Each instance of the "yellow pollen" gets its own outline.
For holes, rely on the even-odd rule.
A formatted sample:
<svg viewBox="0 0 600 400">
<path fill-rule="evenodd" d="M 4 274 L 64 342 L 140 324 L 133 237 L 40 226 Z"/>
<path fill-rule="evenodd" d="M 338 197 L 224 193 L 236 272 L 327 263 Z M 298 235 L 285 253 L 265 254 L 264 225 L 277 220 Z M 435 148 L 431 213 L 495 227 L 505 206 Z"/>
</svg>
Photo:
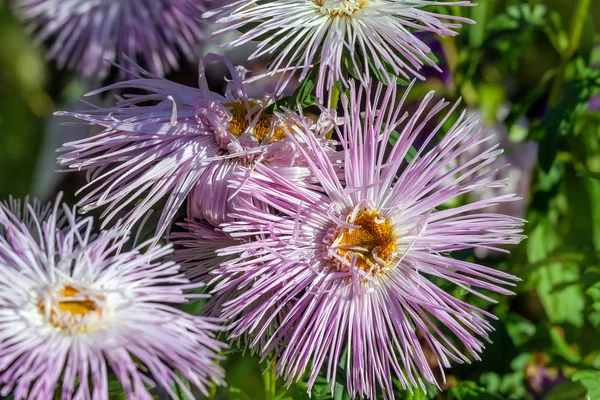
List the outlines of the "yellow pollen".
<svg viewBox="0 0 600 400">
<path fill-rule="evenodd" d="M 356 14 L 359 10 L 363 8 L 367 2 L 367 0 L 344 0 L 336 4 L 330 2 L 327 9 L 327 13 L 332 17 L 345 16 L 349 16 L 349 14 Z M 322 7 L 326 6 L 327 0 L 312 0 L 317 6 Z"/>
<path fill-rule="evenodd" d="M 89 331 L 91 325 L 81 325 L 80 322 L 85 316 L 91 313 L 102 314 L 102 308 L 94 301 L 89 297 L 80 295 L 80 290 L 66 284 L 57 294 L 61 300 L 55 302 L 50 306 L 49 315 L 49 322 L 54 326 L 70 332 L 84 332 Z M 39 305 L 40 312 L 45 315 L 46 311 L 46 303 L 42 301 Z M 84 299 L 70 299 L 77 296 Z M 98 296 L 98 300 L 103 300 L 103 296 Z"/>
<path fill-rule="evenodd" d="M 248 117 L 248 112 L 246 106 L 243 102 L 235 101 L 223 104 L 230 109 L 232 116 L 232 118 L 228 125 L 228 129 L 234 136 L 239 137 L 247 130 L 250 124 L 248 120 L 252 121 L 256 117 L 256 113 Z M 262 113 L 252 131 L 257 140 L 261 142 L 268 136 L 272 128 L 273 114 Z M 273 131 L 269 143 L 283 139 L 286 135 L 284 128 L 276 127 Z M 250 108 L 252 108 L 258 104 L 255 100 L 250 102 Z"/>
<path fill-rule="evenodd" d="M 58 302 L 58 308 L 64 313 L 69 313 L 72 315 L 84 315 L 91 311 L 97 311 L 97 306 L 95 302 L 91 300 L 66 300 Z M 67 297 L 73 297 L 79 294 L 78 290 L 70 286 L 65 286 L 61 292 L 62 296 Z"/>
<path fill-rule="evenodd" d="M 396 236 L 392 224 L 387 220 L 379 216 L 379 211 L 375 210 L 360 210 L 352 224 L 360 227 L 352 230 L 344 228 L 341 234 L 341 238 L 336 247 L 345 247 L 336 250 L 337 254 L 342 257 L 351 260 L 349 253 L 350 252 L 357 257 L 355 266 L 365 271 L 370 271 L 374 265 L 381 264 L 374 258 L 374 252 L 379 260 L 383 260 L 387 265 L 392 259 L 397 248 L 396 241 Z"/>
</svg>

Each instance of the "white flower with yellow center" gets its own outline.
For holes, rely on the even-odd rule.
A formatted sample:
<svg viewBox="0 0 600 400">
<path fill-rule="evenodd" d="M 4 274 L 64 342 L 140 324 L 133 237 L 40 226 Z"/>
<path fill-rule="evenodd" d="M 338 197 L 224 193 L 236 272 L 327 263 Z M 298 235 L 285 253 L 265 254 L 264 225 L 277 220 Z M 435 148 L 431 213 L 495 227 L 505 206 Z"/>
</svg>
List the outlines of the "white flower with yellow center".
<svg viewBox="0 0 600 400">
<path fill-rule="evenodd" d="M 177 263 L 159 261 L 172 250 L 168 247 L 152 246 L 142 253 L 148 242 L 130 251 L 120 251 L 128 239 L 127 234 L 115 228 L 92 236 L 92 218 L 76 221 L 73 210 L 63 207 L 65 226 L 57 226 L 59 202 L 41 223 L 30 206 L 29 211 L 33 224 L 29 227 L 12 213 L 8 207 L 0 203 L 0 225 L 5 233 L 0 238 L 0 366 L 1 396 L 12 394 L 14 399 L 92 398 L 97 399 L 108 398 L 108 380 L 118 379 L 127 398 L 151 399 L 150 388 L 157 385 L 165 389 L 173 399 L 178 397 L 173 389 L 177 386 L 190 398 L 194 397 L 179 376 L 204 393 L 213 382 L 222 383 L 223 371 L 215 362 L 224 345 L 215 339 L 215 332 L 220 329 L 215 319 L 189 315 L 172 306 L 187 302 L 191 298 L 186 292 L 193 288 L 183 276 Z"/>
<path fill-rule="evenodd" d="M 469 1 L 425 0 L 280 0 L 274 1 L 240 0 L 203 14 L 208 17 L 218 16 L 218 21 L 226 26 L 215 33 L 224 33 L 243 28 L 244 33 L 238 38 L 230 42 L 229 46 L 239 46 L 255 40 L 259 44 L 250 59 L 274 54 L 268 74 L 283 72 L 278 84 L 280 94 L 297 71 L 301 71 L 300 80 L 305 80 L 313 67 L 318 68 L 317 97 L 323 102 L 326 90 L 330 90 L 337 80 L 347 85 L 349 69 L 354 69 L 364 83 L 368 81 L 374 70 L 385 76 L 393 75 L 408 78 L 415 76 L 422 78 L 418 71 L 425 65 L 436 67 L 428 46 L 415 36 L 416 32 L 425 31 L 444 36 L 454 36 L 462 22 L 471 23 L 470 19 L 440 14 L 424 7 L 431 6 L 467 6 L 472 5 Z M 344 58 L 350 60 L 348 66 L 343 62 Z"/>
</svg>

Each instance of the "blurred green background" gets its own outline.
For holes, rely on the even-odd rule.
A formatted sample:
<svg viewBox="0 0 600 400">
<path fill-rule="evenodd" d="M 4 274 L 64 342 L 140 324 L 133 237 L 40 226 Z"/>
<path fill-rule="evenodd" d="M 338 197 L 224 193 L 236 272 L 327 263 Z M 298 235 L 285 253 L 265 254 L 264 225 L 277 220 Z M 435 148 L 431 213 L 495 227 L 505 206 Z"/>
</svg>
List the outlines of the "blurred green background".
<svg viewBox="0 0 600 400">
<path fill-rule="evenodd" d="M 471 111 L 479 113 L 490 130 L 496 133 L 506 152 L 511 189 L 524 198 L 520 204 L 502 211 L 528 219 L 526 234 L 530 237 L 506 256 L 468 252 L 459 256 L 517 274 L 523 280 L 516 289 L 517 295 L 493 305 L 480 303 L 498 316 L 493 342 L 482 355 L 482 362 L 452 368 L 443 393 L 432 387 L 427 393 L 397 391 L 400 399 L 542 399 L 547 400 L 600 399 L 600 30 L 600 0 L 478 0 L 478 7 L 450 9 L 451 14 L 464 13 L 478 22 L 463 28 L 459 37 L 430 41 L 445 70 L 443 77 L 433 74 L 427 82 L 418 84 L 411 95 L 415 98 L 434 88 L 440 96 L 462 100 Z M 49 200 L 62 190 L 70 202 L 83 182 L 82 175 L 56 173 L 55 149 L 63 143 L 88 134 L 86 127 L 66 127 L 51 116 L 54 111 L 78 108 L 77 99 L 93 87 L 45 61 L 43 46 L 34 44 L 25 27 L 13 17 L 8 3 L 0 1 L 0 198 L 30 194 Z M 256 359 L 233 352 L 225 363 L 230 388 L 218 390 L 216 398 L 261 399 L 271 396 L 263 389 L 273 384 Z M 283 393 L 281 382 L 275 383 L 279 398 L 307 399 L 301 383 Z M 187 64 L 183 70 L 169 78 L 194 86 L 196 66 Z M 331 398 L 325 386 L 317 385 L 312 398 Z M 457 291 L 457 295 L 479 304 L 478 299 Z M 345 399 L 343 390 L 337 390 L 334 398 Z"/>
</svg>

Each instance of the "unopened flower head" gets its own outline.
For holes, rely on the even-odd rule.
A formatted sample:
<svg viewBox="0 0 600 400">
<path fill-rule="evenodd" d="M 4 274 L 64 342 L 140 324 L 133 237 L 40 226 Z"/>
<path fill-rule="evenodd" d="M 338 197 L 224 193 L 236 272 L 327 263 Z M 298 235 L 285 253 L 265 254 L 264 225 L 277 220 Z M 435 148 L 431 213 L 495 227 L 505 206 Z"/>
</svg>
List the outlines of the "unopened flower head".
<svg viewBox="0 0 600 400">
<path fill-rule="evenodd" d="M 104 60 L 113 61 L 118 60 L 121 65 L 130 66 L 131 60 L 137 60 L 155 74 L 162 75 L 178 68 L 180 60 L 183 56 L 189 61 L 195 60 L 195 47 L 205 36 L 201 22 L 202 13 L 206 10 L 203 0 L 16 0 L 16 9 L 19 16 L 30 24 L 37 33 L 38 40 L 49 42 L 48 56 L 57 62 L 58 67 L 76 71 L 83 78 L 104 78 L 108 73 L 111 65 Z M 128 57 L 122 58 L 122 53 Z"/>
<path fill-rule="evenodd" d="M 371 87 L 373 98 L 351 84 L 351 96 L 341 98 L 345 111 L 343 128 L 336 129 L 345 150 L 344 174 L 342 178 L 299 121 L 288 120 L 288 136 L 309 142 L 311 154 L 300 149 L 321 186 L 320 190 L 297 187 L 273 170 L 263 168 L 243 185 L 242 189 L 272 208 L 262 211 L 246 200 L 240 205 L 236 220 L 221 227 L 233 237 L 248 238 L 248 243 L 220 251 L 222 255 L 238 252 L 238 256 L 219 267 L 220 289 L 246 288 L 238 297 L 223 306 L 223 317 L 230 318 L 232 336 L 242 335 L 263 336 L 262 356 L 272 355 L 277 373 L 289 384 L 307 372 L 309 391 L 322 370 L 334 388 L 337 365 L 345 365 L 347 387 L 352 397 L 376 398 L 376 392 L 392 399 L 395 377 L 404 388 L 425 387 L 424 382 L 436 383 L 435 367 L 442 376 L 451 361 L 462 363 L 478 357 L 493 326 L 485 319 L 493 315 L 452 295 L 433 283 L 444 281 L 489 301 L 495 301 L 484 292 L 511 294 L 504 286 L 512 286 L 517 278 L 497 270 L 448 256 L 453 251 L 475 248 L 503 251 L 502 246 L 520 242 L 522 219 L 479 211 L 494 204 L 518 200 L 514 195 L 499 196 L 450 208 L 447 203 L 471 192 L 506 184 L 493 178 L 495 169 L 479 174 L 493 162 L 501 151 L 492 145 L 459 166 L 451 163 L 461 155 L 490 139 L 477 128 L 477 121 L 462 114 L 441 140 L 437 137 L 456 106 L 438 120 L 437 116 L 449 103 L 435 102 L 431 92 L 411 115 L 396 105 L 396 88 Z"/>
<path fill-rule="evenodd" d="M 249 99 L 242 83 L 246 71 L 241 67 L 236 69 L 223 57 L 209 55 L 199 66 L 199 89 L 185 86 L 154 76 L 121 82 L 100 90 L 121 89 L 141 89 L 151 93 L 124 96 L 114 108 L 93 110 L 83 113 L 63 113 L 105 128 L 101 133 L 79 141 L 65 144 L 60 159 L 61 164 L 88 172 L 89 184 L 81 190 L 89 192 L 80 202 L 83 211 L 106 205 L 107 221 L 115 216 L 124 208 L 142 200 L 133 206 L 127 217 L 126 226 L 130 226 L 143 217 L 161 198 L 168 197 L 156 231 L 164 232 L 175 216 L 180 205 L 189 197 L 189 217 L 207 218 L 215 226 L 227 220 L 236 191 L 228 187 L 231 179 L 244 179 L 258 163 L 281 169 L 281 173 L 293 179 L 303 179 L 308 173 L 302 158 L 297 156 L 296 144 L 287 138 L 279 117 L 264 110 L 271 102 L 267 99 Z M 232 77 L 224 96 L 211 92 L 206 81 L 204 64 L 216 59 L 225 62 Z M 324 137 L 329 127 L 316 124 L 321 142 L 326 143 Z"/>
<path fill-rule="evenodd" d="M 314 68 L 318 68 L 316 91 L 319 99 L 323 102 L 326 90 L 330 90 L 337 80 L 346 85 L 352 69 L 365 84 L 374 70 L 390 81 L 392 75 L 408 78 L 415 76 L 422 78 L 418 71 L 423 65 L 436 66 L 434 59 L 430 55 L 429 47 L 414 35 L 413 31 L 428 31 L 444 36 L 454 35 L 461 22 L 473 22 L 465 18 L 449 16 L 426 10 L 426 6 L 467 6 L 472 4 L 468 1 L 392 0 L 281 0 L 262 2 L 255 0 L 237 0 L 229 4 L 209 12 L 205 16 L 218 15 L 217 21 L 227 25 L 216 33 L 229 32 L 243 27 L 247 29 L 240 37 L 230 42 L 230 46 L 238 46 L 254 40 L 258 41 L 258 47 L 251 58 L 274 54 L 269 73 L 283 72 L 279 84 L 280 92 L 287 85 L 297 71 L 301 72 L 300 79 L 304 80 Z"/>
<path fill-rule="evenodd" d="M 57 202 L 45 221 L 34 219 L 36 233 L 4 206 L 0 204 L 0 225 L 7 235 L 0 236 L 0 312 L 0 369 L 1 394 L 16 399 L 54 399 L 56 389 L 61 398 L 108 398 L 109 370 L 120 383 L 128 398 L 151 398 L 148 388 L 156 384 L 166 389 L 172 398 L 178 398 L 174 391 L 176 385 L 191 399 L 193 395 L 177 374 L 205 394 L 212 382 L 222 383 L 223 370 L 215 363 L 225 346 L 215 339 L 219 321 L 212 318 L 192 316 L 173 307 L 190 301 L 189 291 L 194 288 L 180 272 L 180 267 L 176 263 L 160 261 L 172 251 L 169 247 L 154 246 L 144 243 L 132 250 L 122 251 L 128 239 L 127 233 L 116 228 L 93 235 L 92 218 L 76 219 L 75 212 Z M 65 217 L 65 226 L 57 226 L 60 209 Z"/>
</svg>

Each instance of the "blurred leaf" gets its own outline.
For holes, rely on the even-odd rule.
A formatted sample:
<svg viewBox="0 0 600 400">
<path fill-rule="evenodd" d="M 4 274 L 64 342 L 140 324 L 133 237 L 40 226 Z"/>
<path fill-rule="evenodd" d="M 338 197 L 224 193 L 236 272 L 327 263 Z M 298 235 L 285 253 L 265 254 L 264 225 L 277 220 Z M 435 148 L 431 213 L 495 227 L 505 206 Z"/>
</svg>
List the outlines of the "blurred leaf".
<svg viewBox="0 0 600 400">
<path fill-rule="evenodd" d="M 570 284 L 579 280 L 579 269 L 577 265 L 562 263 L 553 263 L 539 269 L 536 274 L 538 292 L 550 321 L 554 323 L 569 323 L 579 327 L 583 325 L 583 312 L 585 304 L 582 290 L 579 284 Z M 564 283 L 570 283 L 567 286 L 561 287 Z"/>
<path fill-rule="evenodd" d="M 230 397 L 228 398 L 231 400 L 251 400 L 251 397 L 244 393 L 241 389 L 234 387 L 230 387 L 228 392 Z"/>
<path fill-rule="evenodd" d="M 346 387 L 338 382 L 336 382 L 335 387 L 334 400 L 351 400 L 351 397 L 346 388 Z M 324 399 L 330 397 L 321 397 Z"/>
<path fill-rule="evenodd" d="M 510 394 L 511 398 L 515 395 L 515 398 L 523 398 L 527 392 L 525 385 L 526 374 L 525 373 L 526 367 L 528 363 L 532 362 L 533 356 L 529 353 L 522 353 L 515 357 L 510 364 L 512 372 L 503 374 L 499 374 L 495 372 L 490 372 L 482 374 L 478 381 L 487 388 L 488 393 Z"/>
<path fill-rule="evenodd" d="M 448 392 L 448 400 L 501 400 L 502 397 L 486 392 L 486 389 L 480 386 L 476 383 L 471 381 L 461 381 L 458 386 L 451 388 Z"/>
<path fill-rule="evenodd" d="M 125 396 L 123 388 L 120 382 L 115 376 L 111 374 L 108 379 L 108 389 L 109 399 L 114 400 L 121 399 L 125 399 Z"/>
<path fill-rule="evenodd" d="M 482 356 L 482 360 L 477 366 L 478 372 L 485 372 L 492 371 L 501 374 L 505 374 L 511 372 L 511 363 L 519 354 L 510 336 L 504 321 L 496 320 L 491 322 L 492 326 L 494 330 L 490 333 L 490 339 L 492 343 L 483 350 Z"/>
<path fill-rule="evenodd" d="M 600 371 L 588 370 L 577 371 L 572 377 L 572 381 L 579 382 L 586 388 L 588 398 L 592 400 L 596 399 L 600 399 Z"/>
<path fill-rule="evenodd" d="M 552 354 L 560 357 L 572 364 L 576 364 L 581 361 L 581 357 L 577 354 L 573 348 L 565 339 L 561 330 L 555 327 L 550 327 L 549 333 L 552 342 L 552 346 L 549 350 Z"/>
<path fill-rule="evenodd" d="M 583 177 L 589 178 L 597 180 L 600 180 L 600 173 L 594 172 L 581 172 L 583 173 L 579 173 L 578 176 Z"/>
<path fill-rule="evenodd" d="M 529 339 L 533 337 L 536 332 L 536 325 L 524 317 L 519 314 L 510 312 L 505 319 L 506 323 L 506 327 L 507 331 L 511 338 L 515 346 L 519 347 L 526 343 Z"/>
<path fill-rule="evenodd" d="M 559 384 L 552 388 L 550 392 L 543 397 L 543 400 L 570 400 L 581 399 L 585 393 L 585 388 L 580 384 L 575 382 L 567 381 Z"/>
<path fill-rule="evenodd" d="M 505 13 L 498 16 L 491 20 L 488 25 L 491 32 L 488 35 L 483 45 L 484 47 L 491 46 L 503 40 L 524 34 L 523 32 L 532 28 L 540 27 L 544 27 L 546 23 L 546 15 L 547 9 L 545 5 L 539 4 L 532 6 L 528 4 L 519 4 L 507 8 Z"/>
</svg>

